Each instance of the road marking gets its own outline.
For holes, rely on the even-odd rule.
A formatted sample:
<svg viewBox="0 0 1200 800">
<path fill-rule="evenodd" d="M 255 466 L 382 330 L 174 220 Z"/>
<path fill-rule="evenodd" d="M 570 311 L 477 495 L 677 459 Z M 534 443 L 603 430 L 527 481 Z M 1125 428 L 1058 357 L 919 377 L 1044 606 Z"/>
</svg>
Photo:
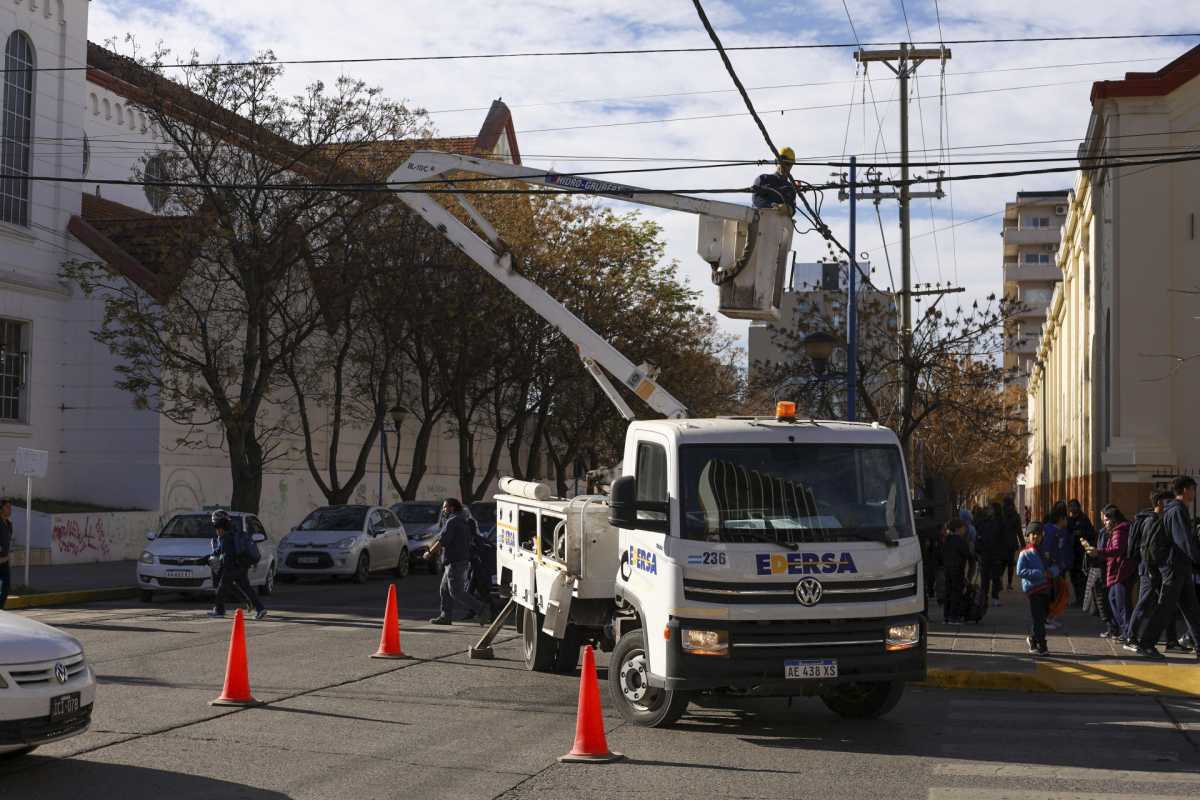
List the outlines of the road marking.
<svg viewBox="0 0 1200 800">
<path fill-rule="evenodd" d="M 1141 714 L 1122 719 L 1113 719 L 1109 714 L 1071 714 L 1055 720 L 1062 729 L 1077 729 L 1083 726 L 1110 726 L 1134 728 L 1153 728 L 1174 729 L 1174 724 L 1159 712 L 1159 719 L 1148 719 L 1146 714 Z M 1000 713 L 996 714 L 960 713 L 949 713 L 946 718 L 948 722 L 962 722 L 985 723 L 989 725 L 1012 723 L 1017 727 L 1029 722 L 1030 718 L 1029 713 Z"/>
<path fill-rule="evenodd" d="M 931 787 L 928 791 L 928 800 L 1194 800 L 1193 795 L 1163 795 L 1139 793 L 1069 792 L 1046 790 L 981 789 L 972 787 L 947 788 L 943 787 Z"/>
<path fill-rule="evenodd" d="M 1041 765 L 986 762 L 939 764 L 934 767 L 934 774 L 941 777 L 968 777 L 1013 778 L 1076 781 L 1132 782 L 1151 783 L 1179 783 L 1200 786 L 1200 771 L 1193 772 L 1183 771 L 1162 772 L 1108 769 L 1085 767 L 1068 767 Z"/>
</svg>

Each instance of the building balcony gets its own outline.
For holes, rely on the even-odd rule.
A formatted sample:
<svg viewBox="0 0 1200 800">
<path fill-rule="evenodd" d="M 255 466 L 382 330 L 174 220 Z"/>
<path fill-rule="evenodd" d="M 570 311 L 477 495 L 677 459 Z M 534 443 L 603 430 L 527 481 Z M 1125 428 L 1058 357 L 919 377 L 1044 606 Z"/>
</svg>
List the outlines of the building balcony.
<svg viewBox="0 0 1200 800">
<path fill-rule="evenodd" d="M 1004 263 L 1004 282 L 1018 284 L 1026 282 L 1057 282 L 1062 280 L 1061 270 L 1053 264 L 1034 264 Z"/>
<path fill-rule="evenodd" d="M 1013 314 L 1013 318 L 1027 323 L 1031 321 L 1045 321 L 1047 310 L 1047 304 L 1032 304 L 1027 301 L 1019 301 L 1026 304 L 1027 307 Z"/>
<path fill-rule="evenodd" d="M 1060 240 L 1060 231 L 1059 227 L 1039 228 L 1025 228 L 1007 227 L 1002 232 L 1004 243 L 1007 246 L 1058 244 Z"/>
</svg>

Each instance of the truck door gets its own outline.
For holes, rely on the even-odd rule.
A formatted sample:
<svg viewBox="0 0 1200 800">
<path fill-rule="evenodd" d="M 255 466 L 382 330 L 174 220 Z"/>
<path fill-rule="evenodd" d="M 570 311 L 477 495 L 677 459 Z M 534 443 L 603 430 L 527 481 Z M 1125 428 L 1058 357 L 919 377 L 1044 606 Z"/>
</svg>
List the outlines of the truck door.
<svg viewBox="0 0 1200 800">
<path fill-rule="evenodd" d="M 646 607 L 648 603 L 665 606 L 672 594 L 662 583 L 666 563 L 665 542 L 672 524 L 672 515 L 678 511 L 671 489 L 675 479 L 666 439 L 643 432 L 631 446 L 633 451 L 626 463 L 632 462 L 637 483 L 638 527 L 633 530 L 621 530 L 621 560 L 618 581 L 624 588 L 623 594 L 637 605 L 644 615 L 660 616 Z"/>
</svg>

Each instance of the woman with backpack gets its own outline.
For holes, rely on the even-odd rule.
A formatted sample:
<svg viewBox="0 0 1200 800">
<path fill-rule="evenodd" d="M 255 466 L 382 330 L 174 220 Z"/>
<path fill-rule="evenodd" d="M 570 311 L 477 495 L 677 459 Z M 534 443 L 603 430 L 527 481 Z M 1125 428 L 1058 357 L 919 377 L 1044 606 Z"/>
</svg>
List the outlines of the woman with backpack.
<svg viewBox="0 0 1200 800">
<path fill-rule="evenodd" d="M 1130 524 L 1117 506 L 1110 504 L 1102 510 L 1101 515 L 1104 531 L 1101 535 L 1096 548 L 1088 545 L 1081 539 L 1088 557 L 1102 560 L 1104 564 L 1108 608 L 1111 612 L 1107 630 L 1100 635 L 1105 638 L 1121 638 L 1127 629 L 1131 610 L 1130 599 L 1135 578 L 1135 562 L 1126 557 L 1127 540 L 1130 534 Z M 1097 606 L 1105 602 L 1105 597 L 1096 597 Z"/>
</svg>

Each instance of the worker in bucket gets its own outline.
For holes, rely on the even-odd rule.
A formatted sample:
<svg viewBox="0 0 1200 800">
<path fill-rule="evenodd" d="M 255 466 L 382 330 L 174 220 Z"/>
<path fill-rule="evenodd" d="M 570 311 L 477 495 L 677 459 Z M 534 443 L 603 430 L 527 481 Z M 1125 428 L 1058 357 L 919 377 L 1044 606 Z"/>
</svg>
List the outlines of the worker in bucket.
<svg viewBox="0 0 1200 800">
<path fill-rule="evenodd" d="M 796 210 L 797 190 L 790 173 L 795 161 L 795 154 L 792 148 L 784 147 L 779 152 L 776 172 L 759 175 L 754 182 L 752 203 L 754 208 L 769 208 L 779 205 L 786 205 L 793 215 Z"/>
</svg>

